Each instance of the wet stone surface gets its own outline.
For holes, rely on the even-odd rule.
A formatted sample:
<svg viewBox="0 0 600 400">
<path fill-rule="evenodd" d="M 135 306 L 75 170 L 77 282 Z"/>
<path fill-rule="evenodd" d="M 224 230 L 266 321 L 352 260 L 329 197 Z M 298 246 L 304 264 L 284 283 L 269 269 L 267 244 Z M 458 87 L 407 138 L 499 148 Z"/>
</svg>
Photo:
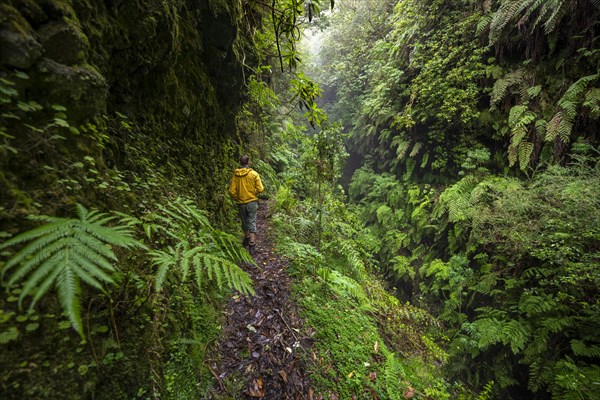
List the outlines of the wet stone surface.
<svg viewBox="0 0 600 400">
<path fill-rule="evenodd" d="M 211 368 L 218 381 L 217 390 L 221 391 L 220 395 L 238 398 L 239 394 L 229 393 L 225 381 L 229 379 L 241 379 L 245 382 L 241 399 L 313 399 L 313 393 L 301 354 L 306 354 L 312 342 L 312 331 L 304 326 L 290 297 L 290 278 L 286 272 L 287 265 L 285 260 L 275 253 L 271 242 L 268 237 L 268 205 L 261 201 L 259 208 L 257 224 L 258 228 L 256 251 L 254 256 L 257 266 L 245 265 L 241 267 L 252 276 L 256 296 L 247 296 L 236 293 L 229 299 L 224 311 L 226 324 L 217 348 L 219 353 L 211 364 Z"/>
</svg>

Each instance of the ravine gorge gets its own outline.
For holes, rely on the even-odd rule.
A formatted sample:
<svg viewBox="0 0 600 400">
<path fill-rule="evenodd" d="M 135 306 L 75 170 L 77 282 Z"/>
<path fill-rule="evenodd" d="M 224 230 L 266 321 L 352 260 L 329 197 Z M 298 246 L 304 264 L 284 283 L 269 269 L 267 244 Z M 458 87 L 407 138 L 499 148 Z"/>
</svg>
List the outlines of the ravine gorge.
<svg viewBox="0 0 600 400">
<path fill-rule="evenodd" d="M 600 1 L 594 0 L 6 0 L 0 3 L 0 394 L 2 400 L 159 400 L 237 399 L 306 400 L 590 400 L 600 398 Z M 244 237 L 235 197 L 228 191 L 235 169 L 244 166 L 246 154 L 265 187 L 258 195 L 257 236 Z"/>
</svg>

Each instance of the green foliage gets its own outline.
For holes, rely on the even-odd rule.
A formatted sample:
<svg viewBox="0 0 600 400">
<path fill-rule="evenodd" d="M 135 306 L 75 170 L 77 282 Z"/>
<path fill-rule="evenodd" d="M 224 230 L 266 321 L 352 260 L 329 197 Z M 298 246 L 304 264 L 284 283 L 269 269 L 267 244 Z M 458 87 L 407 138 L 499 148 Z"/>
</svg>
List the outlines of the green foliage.
<svg viewBox="0 0 600 400">
<path fill-rule="evenodd" d="M 480 356 L 493 355 L 499 362 L 502 356 L 495 350 L 499 344 L 512 352 L 508 359 L 530 367 L 529 388 L 533 393 L 548 388 L 556 399 L 565 395 L 565 388 L 557 384 L 566 375 L 572 383 L 570 396 L 585 398 L 584 393 L 590 393 L 593 376 L 595 344 L 600 340 L 589 328 L 597 312 L 596 302 L 589 303 L 590 296 L 600 282 L 595 271 L 598 265 L 594 242 L 600 222 L 595 211 L 599 208 L 590 192 L 599 188 L 596 162 L 588 157 L 578 157 L 578 163 L 568 168 L 555 167 L 542 174 L 529 186 L 524 186 L 517 181 L 492 178 L 480 182 L 470 190 L 469 230 L 462 230 L 463 245 L 454 249 L 465 252 L 475 274 L 461 289 L 464 299 L 453 305 L 452 280 L 445 269 L 427 269 L 427 274 L 438 277 L 426 286 L 428 293 L 440 286 L 447 292 L 444 307 L 463 308 L 464 312 L 475 313 L 471 323 L 461 319 L 460 334 L 455 342 L 465 346 L 462 351 Z M 503 375 L 499 370 L 495 377 L 500 389 L 516 383 L 510 376 L 510 368 Z M 452 192 L 461 182 L 440 195 L 440 205 L 447 194 Z M 565 363 L 572 365 L 570 373 L 577 374 L 577 378 L 561 367 Z M 448 220 L 457 226 L 458 221 L 448 213 Z M 587 356 L 581 357 L 580 350 L 586 352 Z M 472 303 L 473 298 L 479 298 L 478 303 Z M 582 338 L 586 344 L 580 347 Z M 442 314 L 448 321 L 448 314 Z"/>
<path fill-rule="evenodd" d="M 563 142 L 567 143 L 572 133 L 574 121 L 577 116 L 577 108 L 581 106 L 585 102 L 590 105 L 595 103 L 597 105 L 600 100 L 597 95 L 597 90 L 592 89 L 584 95 L 584 91 L 589 85 L 598 80 L 599 74 L 584 76 L 574 83 L 567 89 L 562 97 L 557 104 L 559 109 L 551 120 L 546 125 L 546 141 L 552 141 L 558 138 Z"/>
<path fill-rule="evenodd" d="M 9 288 L 21 280 L 25 279 L 19 301 L 20 306 L 27 295 L 34 295 L 30 305 L 30 310 L 34 308 L 36 303 L 53 287 L 57 290 L 59 300 L 74 329 L 83 337 L 83 329 L 80 306 L 80 280 L 101 291 L 105 291 L 103 284 L 114 283 L 113 276 L 116 270 L 113 264 L 118 260 L 110 246 L 121 246 L 127 248 L 146 247 L 133 238 L 131 230 L 125 226 L 104 226 L 115 218 L 95 210 L 89 211 L 78 203 L 77 208 L 78 219 L 43 216 L 31 216 L 30 219 L 45 224 L 11 238 L 0 246 L 0 250 L 23 243 L 31 242 L 9 258 L 2 270 L 2 275 L 14 267 L 16 268 L 5 285 Z"/>
<path fill-rule="evenodd" d="M 512 21 L 516 25 L 522 24 L 532 18 L 532 22 L 530 28 L 532 31 L 542 24 L 546 35 L 555 30 L 562 18 L 569 12 L 569 8 L 573 6 L 571 0 L 507 0 L 502 2 L 498 10 L 494 12 L 489 20 L 489 38 L 490 44 L 496 43 Z"/>
<path fill-rule="evenodd" d="M 469 146 L 476 144 L 475 135 L 471 135 L 470 126 L 479 117 L 478 98 L 483 94 L 478 82 L 486 73 L 484 51 L 472 37 L 477 15 L 468 15 L 458 7 L 445 7 L 439 2 L 400 1 L 392 9 L 386 1 L 373 1 L 346 8 L 342 6 L 333 17 L 332 32 L 325 35 L 325 45 L 315 72 L 327 84 L 326 89 L 336 94 L 336 103 L 325 108 L 349 127 L 351 148 L 357 154 L 374 156 L 375 168 L 425 179 L 429 181 L 440 180 L 457 172 L 454 168 L 462 162 L 460 153 L 466 153 Z M 460 151 L 446 151 L 451 147 Z M 433 169 L 437 174 L 428 174 Z"/>
<path fill-rule="evenodd" d="M 448 373 L 476 386 L 494 380 L 494 396 L 508 396 L 507 388 L 520 384 L 536 395 L 548 389 L 557 400 L 567 394 L 565 380 L 571 381 L 569 397 L 589 398 L 597 364 L 598 328 L 596 322 L 598 309 L 593 294 L 599 285 L 597 240 L 600 223 L 598 198 L 593 193 L 599 190 L 597 150 L 580 141 L 573 148 L 573 163 L 567 167 L 554 166 L 536 175 L 531 182 L 479 173 L 469 174 L 437 195 L 384 174 L 376 174 L 368 168 L 358 169 L 350 185 L 350 199 L 359 202 L 358 212 L 382 245 L 374 249 L 378 260 L 387 263 L 390 274 L 400 286 L 412 285 L 411 291 L 400 293 L 424 304 L 449 325 L 453 338 L 449 346 Z M 530 370 L 529 378 L 521 381 L 515 371 L 525 366 Z M 493 389 L 488 385 L 481 396 L 489 396 Z"/>
<path fill-rule="evenodd" d="M 566 0 L 513 0 L 474 2 L 416 1 L 406 0 L 396 2 L 374 1 L 340 7 L 313 69 L 334 104 L 326 104 L 330 121 L 339 118 L 347 128 L 354 161 L 363 165 L 355 172 L 348 189 L 350 199 L 373 240 L 368 248 L 398 295 L 423 306 L 447 323 L 451 340 L 447 348 L 450 358 L 446 368 L 451 379 L 457 378 L 481 390 L 481 398 L 509 398 L 511 391 L 535 398 L 597 398 L 597 388 L 591 388 L 598 362 L 595 350 L 598 343 L 597 327 L 598 249 L 598 153 L 598 69 L 600 52 L 595 49 L 596 34 L 592 28 L 598 18 L 598 8 L 591 3 Z M 347 271 L 333 262 L 335 271 Z M 459 398 L 474 398 L 458 391 Z"/>
<path fill-rule="evenodd" d="M 140 219 L 125 217 L 123 221 L 141 227 L 149 238 L 156 236 L 155 240 L 167 247 L 154 248 L 149 252 L 153 265 L 158 267 L 155 280 L 155 290 L 160 291 L 163 287 L 167 278 L 175 275 L 173 268 L 177 271 L 180 280 L 184 281 L 193 273 L 194 279 L 199 288 L 203 287 L 203 277 L 216 282 L 220 289 L 224 283 L 229 287 L 244 293 L 253 294 L 251 280 L 246 272 L 236 264 L 241 262 L 255 264 L 254 260 L 243 248 L 239 243 L 237 237 L 214 228 L 207 219 L 206 213 L 198 209 L 190 199 L 177 198 L 164 205 L 158 205 L 157 210 L 144 216 Z"/>
<path fill-rule="evenodd" d="M 436 365 L 446 359 L 446 352 L 436 344 L 438 333 L 424 333 L 439 328 L 437 321 L 423 310 L 413 306 L 400 304 L 397 299 L 387 293 L 373 273 L 376 269 L 376 261 L 368 254 L 380 245 L 375 236 L 363 227 L 356 214 L 339 200 L 340 192 L 330 182 L 339 174 L 340 162 L 323 165 L 322 173 L 304 174 L 301 186 L 291 182 L 280 189 L 275 200 L 279 206 L 272 217 L 277 231 L 277 249 L 290 260 L 290 271 L 296 279 L 295 291 L 305 322 L 315 329 L 315 345 L 311 359 L 311 380 L 317 394 L 346 398 L 375 395 L 379 398 L 401 399 L 412 390 L 433 398 L 450 398 L 450 389 L 442 379 L 436 378 Z M 380 179 L 381 189 L 376 195 L 390 197 L 392 201 L 400 203 L 402 192 L 393 187 L 391 179 Z M 362 170 L 365 179 L 352 181 L 354 196 L 369 195 L 369 183 L 376 175 Z M 413 187 L 410 196 L 411 205 L 418 212 L 411 212 L 418 221 L 424 208 L 421 189 Z M 284 162 L 291 170 L 282 171 L 281 176 L 295 176 L 294 168 L 300 168 L 304 162 Z M 373 215 L 383 222 L 393 218 L 383 209 L 372 209 Z M 298 146 L 312 146 L 316 141 L 303 141 Z M 322 190 L 310 190 L 320 183 Z M 301 195 L 302 201 L 291 201 Z M 308 153 L 307 160 L 315 153 Z"/>
</svg>

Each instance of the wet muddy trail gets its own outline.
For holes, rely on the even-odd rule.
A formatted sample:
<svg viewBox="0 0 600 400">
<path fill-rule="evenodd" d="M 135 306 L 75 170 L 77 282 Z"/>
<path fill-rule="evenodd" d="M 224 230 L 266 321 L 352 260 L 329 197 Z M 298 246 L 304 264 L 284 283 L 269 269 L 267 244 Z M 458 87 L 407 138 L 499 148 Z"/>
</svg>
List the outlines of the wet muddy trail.
<svg viewBox="0 0 600 400">
<path fill-rule="evenodd" d="M 263 201 L 259 206 L 257 225 L 258 229 L 256 251 L 254 256 L 257 266 L 245 265 L 241 267 L 249 273 L 254 282 L 255 296 L 242 295 L 236 292 L 229 300 L 224 309 L 225 324 L 222 335 L 217 345 L 218 352 L 211 364 L 211 370 L 217 381 L 218 398 L 247 399 L 313 399 L 313 394 L 302 355 L 309 351 L 312 341 L 312 333 L 310 328 L 305 327 L 298 314 L 290 295 L 291 280 L 286 271 L 287 265 L 286 260 L 275 253 L 268 226 L 269 218 L 268 205 Z M 230 386 L 242 386 L 242 393 L 230 393 Z M 232 380 L 238 381 L 236 385 L 226 384 Z"/>
</svg>

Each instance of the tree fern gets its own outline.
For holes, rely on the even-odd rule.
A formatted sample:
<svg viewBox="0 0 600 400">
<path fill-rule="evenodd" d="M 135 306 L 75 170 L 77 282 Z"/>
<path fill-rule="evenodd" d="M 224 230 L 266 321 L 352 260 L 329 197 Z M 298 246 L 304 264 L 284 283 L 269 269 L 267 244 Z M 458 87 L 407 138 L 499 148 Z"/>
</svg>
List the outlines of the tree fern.
<svg viewBox="0 0 600 400">
<path fill-rule="evenodd" d="M 104 226 L 115 218 L 96 210 L 88 211 L 84 206 L 77 204 L 78 219 L 43 216 L 31 217 L 33 221 L 45 222 L 45 224 L 16 236 L 1 245 L 0 250 L 13 246 L 29 242 L 6 262 L 2 272 L 2 277 L 15 267 L 5 286 L 10 287 L 24 279 L 23 287 L 19 299 L 19 306 L 28 295 L 33 295 L 30 310 L 53 286 L 57 291 L 59 300 L 74 329 L 83 335 L 79 298 L 81 293 L 80 280 L 99 290 L 104 292 L 104 284 L 114 283 L 112 274 L 116 271 L 114 263 L 118 260 L 110 246 L 120 246 L 128 248 L 145 246 L 133 238 L 130 228 L 125 226 Z"/>
</svg>

